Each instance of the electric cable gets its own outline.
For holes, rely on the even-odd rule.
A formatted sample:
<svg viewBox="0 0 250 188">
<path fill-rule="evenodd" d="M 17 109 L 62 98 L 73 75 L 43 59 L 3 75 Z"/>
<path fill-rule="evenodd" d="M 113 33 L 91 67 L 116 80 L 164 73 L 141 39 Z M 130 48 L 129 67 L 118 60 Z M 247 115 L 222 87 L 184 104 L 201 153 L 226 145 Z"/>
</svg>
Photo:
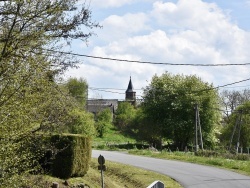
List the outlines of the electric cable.
<svg viewBox="0 0 250 188">
<path fill-rule="evenodd" d="M 146 61 L 132 60 L 124 59 L 112 58 L 99 56 L 95 56 L 91 55 L 81 54 L 70 52 L 65 52 L 61 51 L 53 50 L 46 49 L 46 51 L 54 52 L 64 54 L 71 55 L 75 56 L 84 57 L 95 59 L 108 60 L 112 61 L 125 62 L 135 63 L 146 64 L 161 65 L 178 66 L 209 66 L 213 67 L 218 66 L 246 66 L 250 65 L 250 63 L 236 63 L 218 64 L 198 64 L 186 63 L 188 64 L 182 63 L 168 63 L 156 62 Z"/>
</svg>

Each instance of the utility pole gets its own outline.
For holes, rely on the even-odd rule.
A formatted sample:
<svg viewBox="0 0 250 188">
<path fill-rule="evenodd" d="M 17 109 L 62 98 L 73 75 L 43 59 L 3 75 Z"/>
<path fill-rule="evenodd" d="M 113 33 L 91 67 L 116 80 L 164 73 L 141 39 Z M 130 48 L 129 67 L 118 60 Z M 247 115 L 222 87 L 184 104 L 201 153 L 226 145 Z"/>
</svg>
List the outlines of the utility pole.
<svg viewBox="0 0 250 188">
<path fill-rule="evenodd" d="M 198 104 L 196 104 L 195 107 L 195 147 L 196 145 L 195 151 L 197 152 L 199 150 L 198 135 L 199 133 L 199 140 L 201 147 L 202 151 L 203 149 L 203 143 L 202 134 L 200 120 L 199 111 Z"/>
<path fill-rule="evenodd" d="M 240 145 L 240 137 L 241 131 L 242 117 L 242 110 L 240 111 L 240 115 L 239 128 L 237 142 L 237 146 L 236 151 L 238 154 L 238 150 Z"/>
<path fill-rule="evenodd" d="M 237 128 L 239 129 L 238 131 L 238 135 L 236 147 L 236 152 L 238 153 L 239 144 L 240 136 L 241 129 L 242 117 L 242 112 L 244 111 L 240 110 L 239 113 L 240 115 L 237 117 L 233 131 L 230 139 L 229 150 L 231 150 L 233 140 L 234 136 L 235 133 Z"/>
<path fill-rule="evenodd" d="M 197 108 L 198 120 L 198 125 L 199 129 L 200 139 L 201 148 L 203 151 L 203 139 L 202 134 L 200 120 L 200 118 L 198 106 L 197 104 Z"/>
<path fill-rule="evenodd" d="M 195 107 L 195 151 L 197 152 L 199 147 L 198 142 L 198 112 L 197 114 L 198 110 L 198 104 L 196 104 Z"/>
</svg>

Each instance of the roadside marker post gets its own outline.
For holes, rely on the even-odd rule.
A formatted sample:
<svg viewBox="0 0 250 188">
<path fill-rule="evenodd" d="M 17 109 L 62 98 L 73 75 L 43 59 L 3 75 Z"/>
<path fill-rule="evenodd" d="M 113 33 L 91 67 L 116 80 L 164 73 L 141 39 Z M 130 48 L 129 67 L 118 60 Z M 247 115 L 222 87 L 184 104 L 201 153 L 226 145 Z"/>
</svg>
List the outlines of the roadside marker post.
<svg viewBox="0 0 250 188">
<path fill-rule="evenodd" d="M 98 164 L 99 162 L 98 169 L 99 170 L 101 170 L 101 176 L 102 188 L 104 188 L 104 176 L 103 171 L 106 171 L 105 160 L 105 159 L 101 154 L 98 158 Z"/>
</svg>

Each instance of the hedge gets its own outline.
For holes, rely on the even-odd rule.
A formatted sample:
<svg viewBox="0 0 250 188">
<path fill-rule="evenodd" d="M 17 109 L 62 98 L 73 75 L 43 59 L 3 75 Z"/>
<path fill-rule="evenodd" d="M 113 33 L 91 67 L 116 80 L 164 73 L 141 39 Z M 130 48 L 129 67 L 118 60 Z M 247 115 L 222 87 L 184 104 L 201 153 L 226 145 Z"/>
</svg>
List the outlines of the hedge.
<svg viewBox="0 0 250 188">
<path fill-rule="evenodd" d="M 84 176 L 87 172 L 88 171 L 91 158 L 91 139 L 89 138 L 83 137 L 82 135 L 64 134 L 62 135 L 55 135 L 51 136 L 50 141 L 52 145 L 56 148 L 57 152 L 54 159 L 52 161 L 51 171 L 53 176 L 63 179 L 66 179 L 72 177 L 77 177 Z"/>
</svg>

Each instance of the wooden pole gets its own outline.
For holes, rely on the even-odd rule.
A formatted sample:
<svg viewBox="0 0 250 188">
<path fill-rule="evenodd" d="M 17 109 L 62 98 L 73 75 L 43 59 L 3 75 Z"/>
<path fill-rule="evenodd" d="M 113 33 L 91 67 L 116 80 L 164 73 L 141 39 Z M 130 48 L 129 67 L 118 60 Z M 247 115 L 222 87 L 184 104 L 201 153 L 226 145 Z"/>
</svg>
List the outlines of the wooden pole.
<svg viewBox="0 0 250 188">
<path fill-rule="evenodd" d="M 102 184 L 102 188 L 104 188 L 104 180 L 103 169 L 101 169 L 101 178 Z"/>
<path fill-rule="evenodd" d="M 200 120 L 200 118 L 198 106 L 197 104 L 197 109 L 198 121 L 198 125 L 199 129 L 200 139 L 201 148 L 203 151 L 203 141 L 202 134 Z"/>
<path fill-rule="evenodd" d="M 198 104 L 196 104 L 195 107 L 195 151 L 197 152 L 199 147 L 198 144 L 198 124 L 197 126 L 198 122 Z"/>
</svg>

